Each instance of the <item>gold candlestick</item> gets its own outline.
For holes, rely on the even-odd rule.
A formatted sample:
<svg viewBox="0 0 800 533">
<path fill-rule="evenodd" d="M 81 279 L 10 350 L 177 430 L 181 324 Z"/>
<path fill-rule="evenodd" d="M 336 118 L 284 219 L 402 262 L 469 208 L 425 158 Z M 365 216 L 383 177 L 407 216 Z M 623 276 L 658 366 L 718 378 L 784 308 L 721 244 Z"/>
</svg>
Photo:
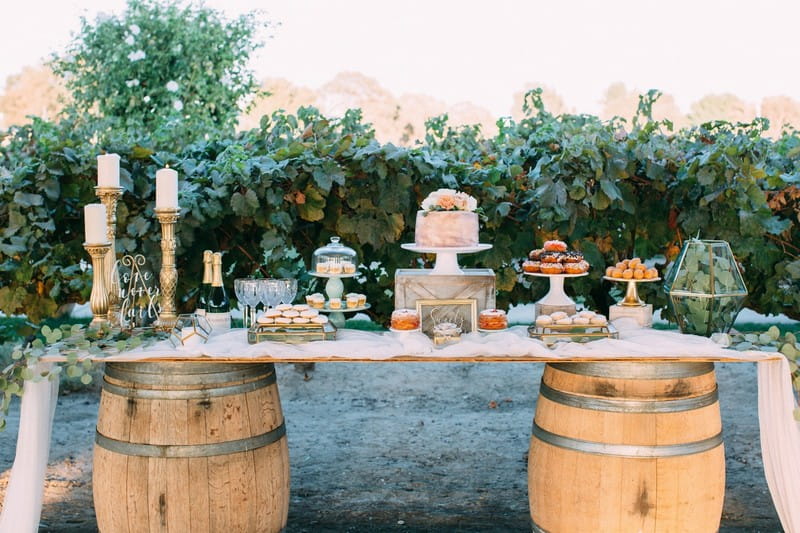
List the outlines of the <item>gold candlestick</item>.
<svg viewBox="0 0 800 533">
<path fill-rule="evenodd" d="M 105 264 L 108 252 L 111 246 L 111 243 L 84 243 L 83 246 L 91 256 L 93 273 L 93 282 L 90 301 L 93 318 L 89 327 L 99 327 L 104 324 L 108 323 L 108 294 L 105 283 Z"/>
<path fill-rule="evenodd" d="M 108 293 L 108 319 L 112 325 L 118 325 L 120 321 L 119 313 L 120 309 L 120 297 L 119 292 L 120 286 L 119 275 L 117 267 L 115 237 L 117 220 L 116 215 L 117 203 L 123 192 L 123 187 L 115 187 L 95 186 L 96 195 L 106 207 L 107 225 L 107 236 L 110 243 L 110 248 L 105 263 L 105 286 Z"/>
<path fill-rule="evenodd" d="M 177 320 L 175 297 L 178 278 L 175 260 L 176 241 L 175 236 L 175 225 L 179 217 L 179 208 L 156 208 L 155 213 L 161 225 L 162 231 L 161 249 L 162 253 L 162 261 L 160 273 L 160 288 L 161 308 L 157 325 L 160 329 L 169 330 L 173 327 Z"/>
</svg>

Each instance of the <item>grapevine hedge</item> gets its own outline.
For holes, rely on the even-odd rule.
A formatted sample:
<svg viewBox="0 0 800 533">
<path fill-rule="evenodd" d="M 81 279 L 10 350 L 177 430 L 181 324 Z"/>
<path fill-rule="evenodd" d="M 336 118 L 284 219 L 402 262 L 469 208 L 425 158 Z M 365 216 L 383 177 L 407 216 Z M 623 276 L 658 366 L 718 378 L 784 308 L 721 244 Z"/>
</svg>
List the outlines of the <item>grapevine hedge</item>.
<svg viewBox="0 0 800 533">
<path fill-rule="evenodd" d="M 260 128 L 223 139 L 206 132 L 190 145 L 166 148 L 143 134 L 103 132 L 96 143 L 89 141 L 98 133 L 81 124 L 37 122 L 0 133 L 0 309 L 6 314 L 26 313 L 32 322 L 55 313 L 61 304 L 88 299 L 91 278 L 84 268 L 82 205 L 95 201 L 95 156 L 102 152 L 118 152 L 123 160 L 122 183 L 126 191 L 118 210 L 119 247 L 126 252 L 141 252 L 157 261 L 159 230 L 153 214 L 155 170 L 167 164 L 180 171 L 183 214 L 178 227 L 181 307 L 192 310 L 203 248 L 224 250 L 227 280 L 252 274 L 300 277 L 305 291 L 316 288 L 305 270 L 314 249 L 336 234 L 357 250 L 363 262 L 360 290 L 368 294 L 375 316 L 384 322 L 393 307 L 393 276 L 395 268 L 420 266 L 421 256 L 402 250 L 398 244 L 413 241 L 414 213 L 427 193 L 439 187 L 459 188 L 476 196 L 487 217 L 481 229 L 481 241 L 495 244 L 491 251 L 462 257 L 463 264 L 490 267 L 497 273 L 498 305 L 535 301 L 548 289 L 544 282 L 520 277 L 519 261 L 546 239 L 560 237 L 583 251 L 592 266 L 591 276 L 571 282 L 567 289 L 601 310 L 614 301 L 613 287 L 600 279 L 606 266 L 624 257 L 657 258 L 660 270 L 677 254 L 682 239 L 697 236 L 728 240 L 742 265 L 751 294 L 748 305 L 760 312 L 800 316 L 800 135 L 787 131 L 777 141 L 761 137 L 768 124 L 762 119 L 749 124 L 712 123 L 672 133 L 670 123 L 650 120 L 649 111 L 656 94 L 643 96 L 639 114 L 630 122 L 579 115 L 552 116 L 542 107 L 540 93 L 533 90 L 526 101 L 528 117 L 518 122 L 501 118 L 497 137 L 483 138 L 478 127 L 449 128 L 444 117 L 430 120 L 425 141 L 409 148 L 379 143 L 357 110 L 339 119 L 326 118 L 313 108 L 300 108 L 295 116 L 280 112 L 263 118 Z M 659 288 L 642 288 L 657 308 L 667 302 Z"/>
</svg>

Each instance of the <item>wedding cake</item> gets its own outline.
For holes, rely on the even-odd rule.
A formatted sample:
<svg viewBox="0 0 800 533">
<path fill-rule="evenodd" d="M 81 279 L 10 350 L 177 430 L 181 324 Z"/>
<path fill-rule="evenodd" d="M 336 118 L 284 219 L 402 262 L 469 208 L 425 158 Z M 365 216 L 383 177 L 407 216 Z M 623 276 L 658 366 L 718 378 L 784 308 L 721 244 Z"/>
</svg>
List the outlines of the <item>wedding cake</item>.
<svg viewBox="0 0 800 533">
<path fill-rule="evenodd" d="M 437 248 L 460 247 L 475 247 L 479 242 L 479 225 L 476 199 L 464 193 L 449 189 L 439 189 L 428 196 L 423 202 L 420 209 L 417 213 L 415 231 L 415 244 L 420 247 Z"/>
</svg>

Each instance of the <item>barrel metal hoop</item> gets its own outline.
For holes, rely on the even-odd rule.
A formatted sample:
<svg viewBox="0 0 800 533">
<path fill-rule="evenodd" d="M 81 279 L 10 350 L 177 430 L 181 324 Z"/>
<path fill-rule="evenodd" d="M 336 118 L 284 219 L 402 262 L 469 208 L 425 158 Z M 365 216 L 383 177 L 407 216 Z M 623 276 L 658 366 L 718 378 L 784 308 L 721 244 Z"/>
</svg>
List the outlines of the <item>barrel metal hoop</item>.
<svg viewBox="0 0 800 533">
<path fill-rule="evenodd" d="M 696 410 L 713 404 L 718 401 L 718 389 L 716 385 L 713 391 L 702 395 L 686 398 L 658 400 L 645 400 L 600 398 L 569 393 L 555 389 L 543 382 L 540 386 L 540 396 L 558 404 L 589 410 L 628 413 L 671 413 Z"/>
<path fill-rule="evenodd" d="M 660 362 L 656 363 L 622 362 L 604 363 L 584 362 L 582 363 L 548 363 L 548 365 L 557 370 L 574 374 L 595 377 L 626 379 L 667 379 L 697 377 L 714 371 L 714 362 Z"/>
<path fill-rule="evenodd" d="M 531 519 L 531 529 L 532 533 L 548 533 L 548 531 L 544 529 L 537 525 L 533 519 Z"/>
<path fill-rule="evenodd" d="M 130 456 L 165 458 L 194 458 L 233 454 L 257 449 L 279 441 L 286 433 L 285 425 L 283 421 L 279 426 L 270 431 L 263 434 L 242 439 L 215 443 L 188 445 L 161 445 L 125 442 L 107 437 L 96 431 L 95 442 L 98 446 L 112 452 Z"/>
<path fill-rule="evenodd" d="M 594 442 L 558 435 L 542 428 L 534 420 L 532 430 L 533 436 L 548 444 L 568 450 L 595 455 L 637 458 L 658 458 L 684 456 L 697 454 L 712 450 L 723 443 L 722 432 L 709 438 L 698 441 L 671 445 L 634 445 Z"/>
<path fill-rule="evenodd" d="M 226 371 L 189 373 L 163 366 L 159 368 L 159 364 L 143 363 L 129 364 L 107 363 L 104 371 L 107 376 L 117 380 L 146 385 L 166 386 L 173 385 L 200 385 L 226 383 L 246 380 L 260 377 L 270 373 L 274 374 L 274 365 L 270 363 L 268 369 L 261 365 L 226 365 Z M 209 364 L 209 366 L 221 366 L 219 365 Z M 159 370 L 158 372 L 149 370 Z"/>
<path fill-rule="evenodd" d="M 204 399 L 208 398 L 249 393 L 276 383 L 276 376 L 274 372 L 258 380 L 245 383 L 228 386 L 210 388 L 177 390 L 129 388 L 117 385 L 103 380 L 102 389 L 112 394 L 127 398 L 150 399 L 181 400 Z"/>
</svg>

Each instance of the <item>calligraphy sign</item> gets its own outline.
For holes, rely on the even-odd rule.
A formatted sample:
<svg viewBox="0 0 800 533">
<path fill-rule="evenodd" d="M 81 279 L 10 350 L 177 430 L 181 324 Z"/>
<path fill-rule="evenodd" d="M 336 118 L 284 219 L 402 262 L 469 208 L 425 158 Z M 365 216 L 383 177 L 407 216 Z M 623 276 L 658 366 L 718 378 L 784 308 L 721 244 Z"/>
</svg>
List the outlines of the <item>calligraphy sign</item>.
<svg viewBox="0 0 800 533">
<path fill-rule="evenodd" d="M 125 329 L 131 329 L 152 326 L 158 319 L 160 311 L 160 290 L 156 282 L 156 277 L 150 269 L 144 256 L 138 254 L 134 256 L 126 255 L 118 262 L 120 284 L 119 288 L 120 304 L 120 326 Z"/>
</svg>

